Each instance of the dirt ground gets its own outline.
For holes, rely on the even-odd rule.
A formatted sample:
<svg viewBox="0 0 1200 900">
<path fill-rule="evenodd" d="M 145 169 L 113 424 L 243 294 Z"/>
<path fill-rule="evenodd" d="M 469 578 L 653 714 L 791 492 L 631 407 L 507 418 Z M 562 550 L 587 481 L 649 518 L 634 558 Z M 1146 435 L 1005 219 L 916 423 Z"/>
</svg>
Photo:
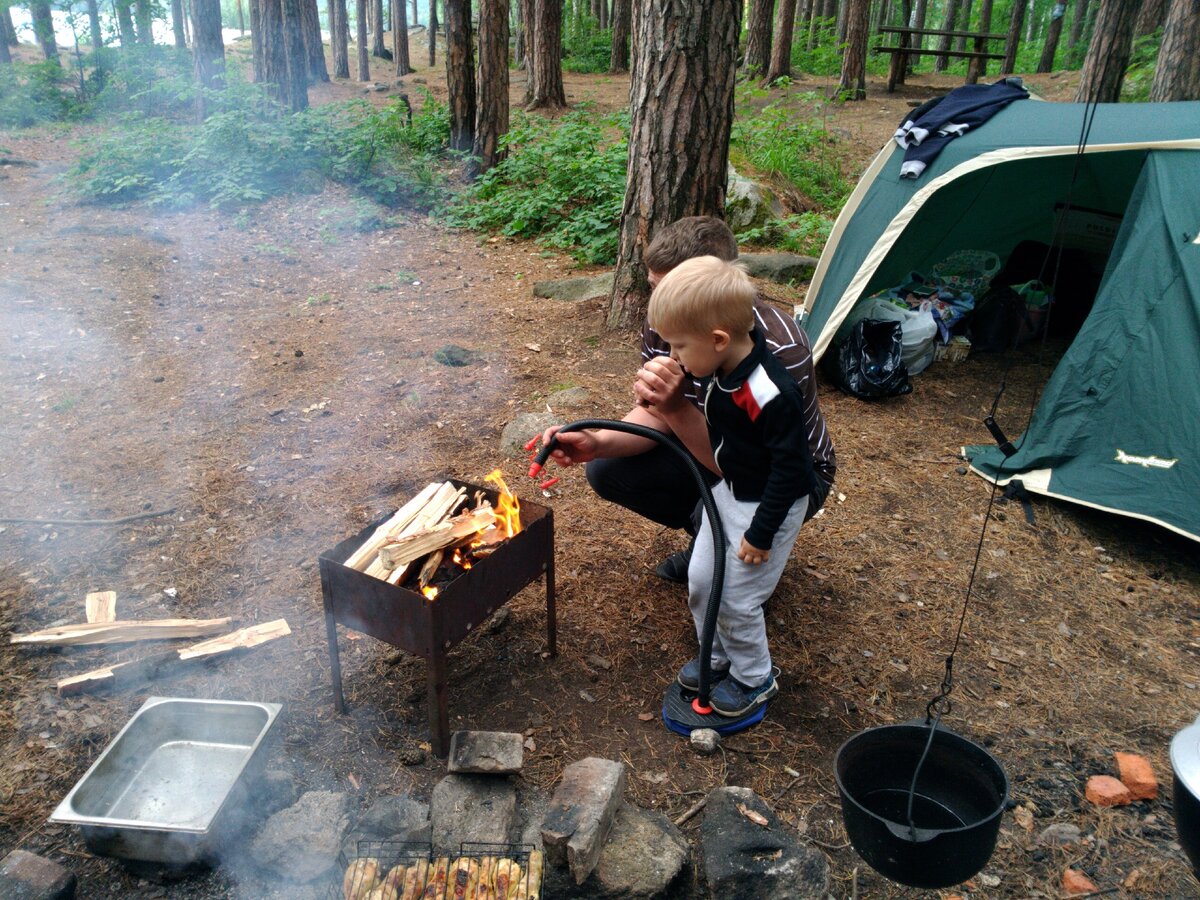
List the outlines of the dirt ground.
<svg viewBox="0 0 1200 900">
<path fill-rule="evenodd" d="M 499 433 L 519 413 L 545 411 L 550 392 L 577 385 L 591 394 L 585 406 L 553 411 L 564 419 L 624 414 L 637 361 L 635 335 L 605 330 L 603 302 L 561 303 L 533 299 L 531 283 L 572 273 L 570 260 L 535 246 L 448 231 L 419 215 L 388 231 L 344 237 L 328 227 L 354 200 L 340 187 L 251 209 L 244 222 L 204 210 L 168 215 L 80 206 L 63 196 L 56 178 L 75 154 L 69 128 L 0 135 L 1 400 L 0 521 L 0 631 L 15 633 L 82 620 L 85 592 L 114 589 L 122 619 L 232 615 L 240 625 L 286 617 L 294 634 L 252 652 L 106 695 L 59 699 L 55 680 L 146 653 L 146 646 L 21 650 L 5 646 L 0 674 L 0 854 L 19 847 L 57 858 L 79 875 L 82 897 L 261 897 L 275 892 L 253 874 L 224 867 L 167 884 L 88 853 L 74 829 L 47 824 L 48 814 L 149 694 L 283 702 L 282 743 L 271 764 L 291 769 L 302 788 L 347 790 L 364 804 L 377 794 L 410 791 L 425 800 L 444 767 L 419 751 L 427 739 L 424 663 L 345 629 L 339 638 L 349 716 L 333 712 L 317 556 L 443 476 L 476 482 L 499 465 L 519 492 L 555 508 L 560 655 L 544 659 L 544 595 L 537 584 L 516 597 L 500 627 L 481 629 L 450 654 L 451 727 L 522 731 L 534 739 L 521 780 L 526 793 L 551 790 L 564 765 L 592 754 L 625 761 L 631 801 L 678 816 L 715 785 L 749 785 L 773 805 L 787 824 L 830 855 L 835 897 L 946 896 L 903 889 L 874 874 L 847 845 L 831 768 L 838 745 L 862 728 L 918 717 L 942 676 L 988 503 L 988 486 L 959 470 L 958 447 L 989 439 L 982 425 L 1004 364 L 989 356 L 931 367 L 908 397 L 870 406 L 823 387 L 820 398 L 838 449 L 838 484 L 824 514 L 806 525 L 767 616 L 783 689 L 763 725 L 728 739 L 721 755 L 697 758 L 657 720 L 664 690 L 695 647 L 682 589 L 654 578 L 654 565 L 683 540 L 596 500 L 580 471 L 568 470 L 546 499 L 523 476 L 524 460 L 501 456 Z M 957 893 L 973 897 L 1058 897 L 1064 867 L 1082 868 L 1110 896 L 1194 897 L 1199 889 L 1175 840 L 1167 743 L 1199 711 L 1200 581 L 1195 545 L 1156 527 L 1037 499 L 1032 527 L 1017 506 L 994 507 L 958 659 L 950 727 L 988 746 L 1007 768 L 1014 802 L 989 865 Z M 832 127 L 845 129 L 851 177 L 891 133 L 908 103 L 958 82 L 922 76 L 891 98 L 875 83 L 866 102 L 829 110 Z M 1159 799 L 1101 810 L 1082 799 L 1088 775 L 1115 772 L 1114 750 L 1147 754 L 1161 782 Z M 1019 355 L 997 417 L 1017 434 L 1061 347 Z M 571 102 L 624 103 L 627 82 L 604 76 L 567 76 Z M 1041 847 L 1034 838 L 1050 823 L 1078 824 L 1085 839 L 1068 847 Z M 146 512 L 165 514 L 118 526 L 18 523 L 11 519 L 110 519 Z M 478 354 L 468 367 L 441 366 L 434 352 L 452 343 Z M 361 86 L 341 83 L 314 91 L 314 102 L 359 94 Z M 439 74 L 423 69 L 405 81 L 441 90 Z M 1046 94 L 1070 96 L 1069 79 L 1046 80 Z M 772 286 L 771 294 L 792 302 L 803 294 Z"/>
</svg>

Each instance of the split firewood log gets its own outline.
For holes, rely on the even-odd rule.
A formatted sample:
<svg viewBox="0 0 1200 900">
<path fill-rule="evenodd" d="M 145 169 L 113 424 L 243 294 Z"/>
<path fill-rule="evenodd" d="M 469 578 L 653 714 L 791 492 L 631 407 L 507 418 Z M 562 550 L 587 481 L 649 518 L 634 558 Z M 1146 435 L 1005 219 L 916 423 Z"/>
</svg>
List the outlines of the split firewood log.
<svg viewBox="0 0 1200 900">
<path fill-rule="evenodd" d="M 429 553 L 449 546 L 461 539 L 484 530 L 495 523 L 495 512 L 489 505 L 456 516 L 425 530 L 389 541 L 379 549 L 380 560 L 389 570 L 409 563 Z"/>
<path fill-rule="evenodd" d="M 379 547 L 391 536 L 396 535 L 416 517 L 444 484 L 431 483 L 416 496 L 405 504 L 385 522 L 376 528 L 370 537 L 346 560 L 345 565 L 363 572 L 374 559 Z"/>
<path fill-rule="evenodd" d="M 391 536 L 390 540 L 398 539 L 425 531 L 435 526 L 451 515 L 459 506 L 466 493 L 464 488 L 456 489 L 447 481 L 439 489 L 421 511 L 402 529 L 398 533 Z M 396 577 L 395 567 L 390 571 L 378 554 L 365 571 L 368 575 L 394 584 L 399 583 L 403 576 Z"/>
<path fill-rule="evenodd" d="M 10 643 L 43 646 L 64 646 L 102 644 L 191 637 L 204 637 L 224 630 L 232 621 L 230 617 L 211 619 L 176 619 L 133 621 L 118 621 L 87 623 L 54 627 L 27 634 L 10 636 Z"/>
</svg>

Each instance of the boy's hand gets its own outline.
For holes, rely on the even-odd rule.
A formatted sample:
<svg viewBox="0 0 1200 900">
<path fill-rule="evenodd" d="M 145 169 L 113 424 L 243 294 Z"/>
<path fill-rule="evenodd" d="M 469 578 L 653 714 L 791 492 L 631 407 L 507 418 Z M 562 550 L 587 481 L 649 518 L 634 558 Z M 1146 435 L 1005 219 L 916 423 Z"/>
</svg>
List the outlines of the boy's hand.
<svg viewBox="0 0 1200 900">
<path fill-rule="evenodd" d="M 561 466 L 566 467 L 591 461 L 597 457 L 599 443 L 595 433 L 587 430 L 573 431 L 558 435 L 557 445 L 548 457 Z M 561 426 L 551 426 L 542 434 L 542 443 L 547 445 L 559 430 Z"/>
<path fill-rule="evenodd" d="M 644 364 L 640 370 L 634 383 L 634 392 L 639 404 L 649 408 L 661 415 L 670 415 L 686 402 L 684 391 L 685 376 L 682 368 L 670 357 L 654 357 Z"/>
<path fill-rule="evenodd" d="M 747 542 L 744 536 L 737 552 L 738 558 L 743 562 L 750 565 L 758 565 L 767 561 L 769 557 L 770 551 L 757 548 Z"/>
</svg>

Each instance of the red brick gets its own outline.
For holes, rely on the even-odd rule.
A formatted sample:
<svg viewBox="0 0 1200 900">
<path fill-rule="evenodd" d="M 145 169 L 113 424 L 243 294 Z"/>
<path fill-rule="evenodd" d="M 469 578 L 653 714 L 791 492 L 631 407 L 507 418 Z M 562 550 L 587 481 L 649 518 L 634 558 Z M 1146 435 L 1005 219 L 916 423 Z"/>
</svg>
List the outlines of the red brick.
<svg viewBox="0 0 1200 900">
<path fill-rule="evenodd" d="M 13 850 L 0 863 L 0 896 L 9 900 L 69 900 L 75 896 L 76 876 L 52 861 L 22 850 Z"/>
<path fill-rule="evenodd" d="M 1081 872 L 1072 868 L 1068 868 L 1063 872 L 1062 885 L 1064 893 L 1069 896 L 1093 893 L 1099 890 L 1096 884 L 1089 879 Z"/>
<path fill-rule="evenodd" d="M 1108 807 L 1126 805 L 1132 802 L 1132 797 L 1128 788 L 1117 779 L 1106 775 L 1098 775 L 1089 777 L 1084 794 L 1088 800 L 1097 806 Z"/>
<path fill-rule="evenodd" d="M 1120 780 L 1129 791 L 1133 800 L 1152 800 L 1158 797 L 1158 784 L 1152 768 L 1148 760 L 1144 757 L 1137 754 L 1124 752 L 1116 752 L 1115 756 L 1119 771 Z"/>
</svg>

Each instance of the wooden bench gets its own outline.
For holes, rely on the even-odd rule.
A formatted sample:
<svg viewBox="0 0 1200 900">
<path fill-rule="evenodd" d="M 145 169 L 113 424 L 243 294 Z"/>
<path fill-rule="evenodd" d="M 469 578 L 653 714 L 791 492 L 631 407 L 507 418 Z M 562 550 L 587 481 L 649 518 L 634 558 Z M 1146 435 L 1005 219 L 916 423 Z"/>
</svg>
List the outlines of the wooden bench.
<svg viewBox="0 0 1200 900">
<path fill-rule="evenodd" d="M 874 52 L 891 54 L 887 91 L 892 94 L 896 84 L 904 84 L 909 56 L 926 55 L 949 58 L 962 58 L 981 61 L 981 65 L 972 64 L 968 68 L 966 83 L 975 83 L 988 60 L 1005 60 L 1005 53 L 988 52 L 987 42 L 994 40 L 1007 40 L 1008 35 L 1002 34 L 932 29 L 920 29 L 897 26 L 883 26 L 879 28 L 880 34 L 898 34 L 897 46 L 879 45 L 873 48 Z M 925 37 L 960 37 L 972 40 L 972 50 L 961 50 L 913 47 L 912 39 Z"/>
</svg>

